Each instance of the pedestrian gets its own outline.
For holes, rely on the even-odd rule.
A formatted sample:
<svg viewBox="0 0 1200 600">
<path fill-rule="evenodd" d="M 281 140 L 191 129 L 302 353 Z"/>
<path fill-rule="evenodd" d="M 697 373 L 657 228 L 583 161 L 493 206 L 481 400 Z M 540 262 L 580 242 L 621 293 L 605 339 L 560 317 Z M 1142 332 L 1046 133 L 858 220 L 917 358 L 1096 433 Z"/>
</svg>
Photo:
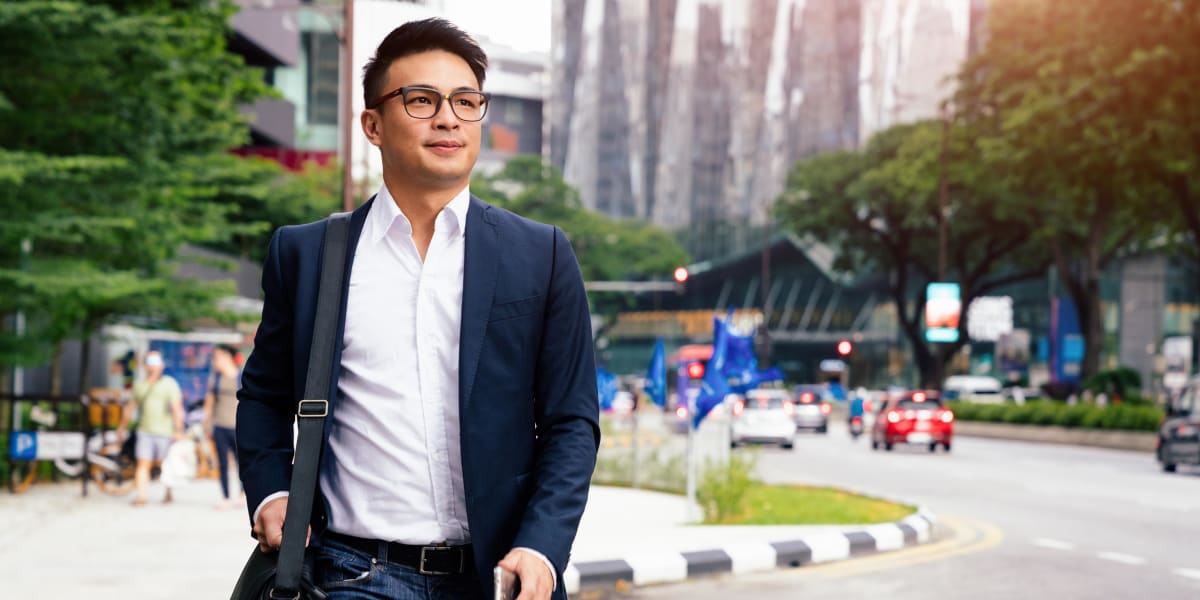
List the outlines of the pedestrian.
<svg viewBox="0 0 1200 600">
<path fill-rule="evenodd" d="M 157 351 L 149 351 L 143 359 L 145 377 L 133 386 L 132 395 L 133 401 L 127 404 L 118 431 L 119 438 L 123 440 L 136 410 L 137 420 L 135 451 L 135 491 L 134 506 L 144 506 L 146 502 L 146 491 L 150 478 L 152 467 L 166 458 L 170 445 L 184 438 L 184 416 L 181 387 L 174 378 L 164 373 L 165 366 L 162 354 Z M 170 503 L 173 499 L 171 487 L 167 486 L 163 502 Z"/>
<path fill-rule="evenodd" d="M 229 479 L 230 469 L 230 456 L 236 452 L 235 431 L 237 408 L 237 390 L 239 386 L 240 374 L 235 359 L 238 351 L 230 345 L 221 344 L 212 349 L 211 366 L 203 407 L 205 440 L 214 447 L 223 500 L 217 506 L 218 510 L 232 508 Z"/>
<path fill-rule="evenodd" d="M 470 194 L 468 184 L 481 144 L 481 122 L 489 103 L 483 88 L 487 57 L 475 41 L 451 23 L 437 18 L 403 24 L 384 39 L 364 69 L 365 108 L 359 119 L 366 138 L 380 150 L 384 182 L 374 197 L 352 213 L 327 420 L 308 553 L 313 580 L 331 598 L 491 598 L 494 565 L 517 574 L 523 599 L 566 598 L 563 574 L 586 500 L 599 442 L 597 387 L 588 301 L 573 250 L 562 231 L 489 205 Z M 264 306 L 254 348 L 244 367 L 237 421 L 237 449 L 253 534 L 265 551 L 279 548 L 293 453 L 293 423 L 303 388 L 314 320 L 324 223 L 280 228 L 272 237 L 263 273 Z"/>
</svg>

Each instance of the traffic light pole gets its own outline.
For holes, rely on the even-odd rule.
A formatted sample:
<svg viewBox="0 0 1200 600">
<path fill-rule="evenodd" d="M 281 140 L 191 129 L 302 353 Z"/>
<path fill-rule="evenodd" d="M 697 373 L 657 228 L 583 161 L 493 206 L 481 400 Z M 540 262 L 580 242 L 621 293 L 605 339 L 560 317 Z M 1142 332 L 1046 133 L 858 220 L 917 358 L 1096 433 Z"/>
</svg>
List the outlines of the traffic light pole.
<svg viewBox="0 0 1200 600">
<path fill-rule="evenodd" d="M 688 418 L 687 427 L 687 478 L 686 483 L 687 519 L 689 523 L 699 521 L 695 511 L 696 501 L 696 476 L 695 433 L 694 417 L 696 409 L 696 394 L 687 393 Z"/>
</svg>

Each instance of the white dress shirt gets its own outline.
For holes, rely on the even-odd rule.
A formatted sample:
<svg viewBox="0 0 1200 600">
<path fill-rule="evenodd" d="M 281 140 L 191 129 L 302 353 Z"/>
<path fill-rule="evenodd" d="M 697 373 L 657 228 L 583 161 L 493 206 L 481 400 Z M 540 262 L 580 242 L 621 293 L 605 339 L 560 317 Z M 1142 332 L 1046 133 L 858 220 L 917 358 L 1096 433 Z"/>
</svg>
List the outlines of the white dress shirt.
<svg viewBox="0 0 1200 600">
<path fill-rule="evenodd" d="M 466 219 L 470 194 L 466 187 L 437 215 L 431 240 L 423 262 L 412 239 L 412 226 L 383 185 L 366 219 L 356 249 L 350 278 L 338 389 L 340 396 L 330 432 L 327 456 L 319 480 L 329 504 L 329 529 L 349 535 L 418 545 L 445 542 L 456 544 L 470 542 L 461 465 L 458 378 Z"/>
<path fill-rule="evenodd" d="M 461 190 L 436 217 L 433 235 L 423 262 L 412 239 L 412 225 L 400 210 L 386 187 L 382 185 L 366 218 L 355 251 L 350 276 L 337 407 L 332 416 L 327 456 L 323 457 L 319 483 L 329 505 L 329 529 L 342 534 L 414 545 L 470 543 L 461 460 L 458 381 L 466 222 L 470 201 L 469 187 Z M 557 586 L 555 569 L 546 556 L 532 549 L 521 547 L 547 565 Z M 286 491 L 267 496 L 255 512 L 255 521 L 263 505 L 275 498 L 288 495 Z"/>
</svg>

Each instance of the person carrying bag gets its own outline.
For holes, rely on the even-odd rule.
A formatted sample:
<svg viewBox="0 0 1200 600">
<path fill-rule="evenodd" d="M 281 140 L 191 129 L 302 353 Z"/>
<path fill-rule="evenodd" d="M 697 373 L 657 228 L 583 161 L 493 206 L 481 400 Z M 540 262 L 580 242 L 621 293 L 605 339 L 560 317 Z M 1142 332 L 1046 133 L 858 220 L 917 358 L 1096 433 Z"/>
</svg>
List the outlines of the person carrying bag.
<svg viewBox="0 0 1200 600">
<path fill-rule="evenodd" d="M 266 600 L 270 599 L 323 600 L 327 595 L 302 575 L 307 537 L 307 528 L 316 486 L 323 431 L 328 410 L 328 392 L 334 355 L 335 343 L 350 213 L 339 213 L 327 218 L 322 253 L 322 264 L 312 345 L 310 349 L 304 399 L 299 402 L 296 415 L 298 431 L 286 519 L 279 553 L 264 552 L 256 545 L 245 565 L 231 596 L 231 600 Z"/>
</svg>

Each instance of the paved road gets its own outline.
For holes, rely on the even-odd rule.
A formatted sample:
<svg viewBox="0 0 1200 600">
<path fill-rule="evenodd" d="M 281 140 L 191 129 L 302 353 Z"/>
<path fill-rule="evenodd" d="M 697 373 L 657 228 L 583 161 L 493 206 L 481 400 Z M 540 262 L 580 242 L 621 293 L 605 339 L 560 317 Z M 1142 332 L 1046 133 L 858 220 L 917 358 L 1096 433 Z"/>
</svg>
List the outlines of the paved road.
<svg viewBox="0 0 1200 600">
<path fill-rule="evenodd" d="M 1169 475 L 1161 473 L 1150 455 L 1100 449 L 965 438 L 957 438 L 953 452 L 932 455 L 924 448 L 899 448 L 892 453 L 872 452 L 866 437 L 852 443 L 844 428 L 837 426 L 826 436 L 801 436 L 793 452 L 762 448 L 758 474 L 769 482 L 799 482 L 834 485 L 927 505 L 941 517 L 940 541 L 929 547 L 850 563 L 636 590 L 631 597 L 727 600 L 732 597 L 781 598 L 1052 598 L 1056 600 L 1106 598 L 1200 599 L 1200 469 Z"/>
</svg>

